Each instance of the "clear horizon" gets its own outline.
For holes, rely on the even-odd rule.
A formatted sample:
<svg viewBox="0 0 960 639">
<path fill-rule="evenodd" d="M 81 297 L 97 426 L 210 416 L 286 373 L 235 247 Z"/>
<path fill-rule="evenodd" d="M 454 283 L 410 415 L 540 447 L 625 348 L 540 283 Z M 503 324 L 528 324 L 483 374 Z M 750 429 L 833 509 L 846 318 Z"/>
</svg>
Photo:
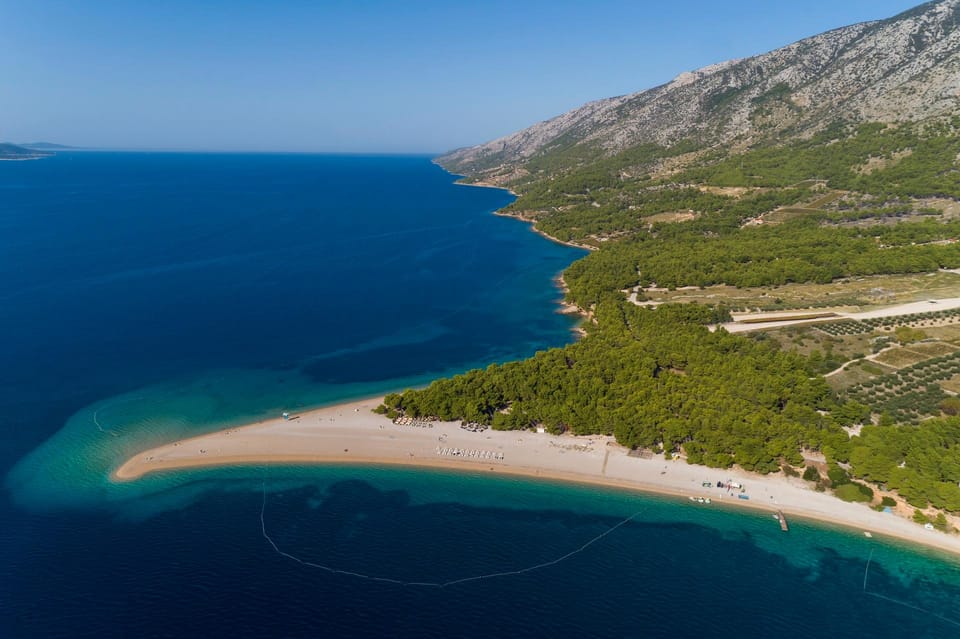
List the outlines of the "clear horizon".
<svg viewBox="0 0 960 639">
<path fill-rule="evenodd" d="M 91 5 L 41 0 L 0 6 L 0 17 L 11 27 L 0 49 L 7 64 L 0 67 L 0 82 L 8 89 L 0 109 L 0 140 L 131 151 L 436 154 L 500 137 L 596 99 L 635 92 L 667 82 L 680 73 L 733 58 L 749 57 L 847 24 L 890 17 L 919 4 L 914 0 L 850 0 L 843 3 L 815 0 L 801 5 L 747 0 L 728 6 L 700 0 L 685 0 L 652 6 L 618 0 L 590 3 L 566 2 L 488 3 L 483 6 L 428 1 L 407 3 L 232 3 L 172 1 L 156 5 L 107 1 Z"/>
</svg>

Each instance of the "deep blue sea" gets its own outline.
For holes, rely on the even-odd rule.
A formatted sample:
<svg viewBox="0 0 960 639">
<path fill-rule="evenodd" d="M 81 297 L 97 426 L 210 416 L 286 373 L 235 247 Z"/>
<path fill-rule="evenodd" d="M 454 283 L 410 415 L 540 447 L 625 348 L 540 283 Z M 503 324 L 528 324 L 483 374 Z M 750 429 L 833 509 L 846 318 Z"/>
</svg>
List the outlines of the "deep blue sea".
<svg viewBox="0 0 960 639">
<path fill-rule="evenodd" d="M 770 516 L 592 487 L 404 469 L 259 467 L 177 472 L 119 485 L 107 475 L 129 455 L 157 443 L 269 415 L 419 385 L 435 377 L 524 356 L 573 340 L 574 319 L 558 314 L 555 275 L 583 253 L 531 234 L 523 223 L 490 214 L 512 200 L 505 191 L 461 186 L 426 157 L 75 152 L 31 162 L 0 162 L 0 476 L 0 637 L 512 637 L 751 637 L 805 634 L 829 637 L 960 637 L 960 562 L 956 559 L 798 520 L 785 535 Z"/>
</svg>

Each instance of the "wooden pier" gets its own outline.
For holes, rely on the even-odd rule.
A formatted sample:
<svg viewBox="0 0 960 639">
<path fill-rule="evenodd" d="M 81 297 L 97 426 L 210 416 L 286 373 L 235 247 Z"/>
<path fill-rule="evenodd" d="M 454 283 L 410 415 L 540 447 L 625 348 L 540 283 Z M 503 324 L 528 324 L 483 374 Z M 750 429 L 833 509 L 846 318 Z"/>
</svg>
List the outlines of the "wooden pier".
<svg viewBox="0 0 960 639">
<path fill-rule="evenodd" d="M 787 533 L 789 529 L 787 521 L 781 509 L 777 511 L 777 516 L 779 520 L 781 530 Z"/>
</svg>

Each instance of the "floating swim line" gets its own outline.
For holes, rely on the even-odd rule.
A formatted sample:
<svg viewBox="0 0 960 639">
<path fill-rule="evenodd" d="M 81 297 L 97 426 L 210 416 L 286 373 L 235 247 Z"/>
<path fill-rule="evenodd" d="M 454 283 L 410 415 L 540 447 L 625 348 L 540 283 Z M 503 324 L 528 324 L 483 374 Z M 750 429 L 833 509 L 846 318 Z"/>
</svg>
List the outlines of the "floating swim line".
<svg viewBox="0 0 960 639">
<path fill-rule="evenodd" d="M 307 567 L 319 569 L 332 574 L 348 576 L 370 581 L 392 584 L 405 587 L 420 587 L 443 588 L 475 581 L 514 576 L 532 572 L 558 564 L 582 552 L 639 516 L 644 510 L 638 511 L 588 541 L 579 547 L 555 559 L 516 570 L 489 573 L 440 582 L 422 581 L 409 581 L 373 575 L 337 568 L 303 559 L 281 549 L 266 530 L 265 515 L 267 496 L 266 486 L 264 481 L 260 516 L 262 535 L 277 554 Z"/>
<path fill-rule="evenodd" d="M 101 411 L 105 409 L 116 405 L 139 400 L 144 398 L 141 396 L 135 396 L 121 399 L 119 400 L 110 402 L 96 409 L 93 414 L 92 417 L 93 422 L 102 433 L 109 434 L 114 437 L 119 437 L 119 433 L 112 429 L 105 429 L 98 419 L 98 416 Z"/>
<path fill-rule="evenodd" d="M 867 595 L 874 597 L 881 600 L 896 604 L 920 613 L 930 615 L 948 624 L 955 626 L 960 627 L 960 622 L 942 615 L 931 610 L 885 595 L 873 592 L 867 590 L 867 583 L 869 571 L 875 549 L 871 549 L 865 568 L 863 583 L 863 592 Z"/>
</svg>

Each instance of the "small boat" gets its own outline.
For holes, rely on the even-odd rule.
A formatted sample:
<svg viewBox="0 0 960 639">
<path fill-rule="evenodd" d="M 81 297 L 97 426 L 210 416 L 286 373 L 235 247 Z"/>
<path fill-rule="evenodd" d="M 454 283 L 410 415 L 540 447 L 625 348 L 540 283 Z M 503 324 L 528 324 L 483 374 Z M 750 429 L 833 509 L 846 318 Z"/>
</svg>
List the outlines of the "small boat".
<svg viewBox="0 0 960 639">
<path fill-rule="evenodd" d="M 737 495 L 738 498 L 744 500 L 748 500 L 750 499 L 748 495 L 743 493 L 741 493 Z"/>
</svg>

